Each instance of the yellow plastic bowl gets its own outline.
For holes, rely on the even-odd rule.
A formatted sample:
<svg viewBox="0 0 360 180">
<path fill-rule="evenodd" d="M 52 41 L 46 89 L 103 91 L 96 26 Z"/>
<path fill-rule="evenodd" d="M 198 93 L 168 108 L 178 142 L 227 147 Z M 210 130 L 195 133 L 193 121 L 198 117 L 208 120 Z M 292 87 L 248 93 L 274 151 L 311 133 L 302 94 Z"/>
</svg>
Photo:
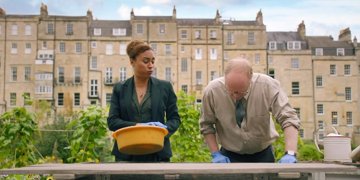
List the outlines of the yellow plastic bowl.
<svg viewBox="0 0 360 180">
<path fill-rule="evenodd" d="M 159 151 L 163 149 L 164 143 L 164 138 L 168 133 L 167 129 L 155 126 L 150 126 L 136 125 L 138 126 L 133 126 L 120 129 L 114 132 L 112 136 L 116 139 L 119 151 L 126 154 L 135 155 L 141 155 L 154 153 Z"/>
</svg>

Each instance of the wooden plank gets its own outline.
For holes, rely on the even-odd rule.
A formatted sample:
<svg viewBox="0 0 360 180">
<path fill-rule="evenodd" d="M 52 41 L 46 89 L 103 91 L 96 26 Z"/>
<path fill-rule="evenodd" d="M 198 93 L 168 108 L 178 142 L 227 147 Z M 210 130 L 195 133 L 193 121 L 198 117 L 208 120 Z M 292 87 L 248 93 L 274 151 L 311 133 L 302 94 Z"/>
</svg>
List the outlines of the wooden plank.
<svg viewBox="0 0 360 180">
<path fill-rule="evenodd" d="M 42 164 L 19 168 L 9 169 L 4 169 L 0 170 L 0 174 L 228 174 L 271 173 L 276 173 L 297 172 L 301 173 L 328 172 L 341 174 L 346 173 L 360 175 L 360 169 L 354 166 L 343 165 L 339 164 L 306 163 L 287 164 L 271 163 L 236 163 L 224 164 L 202 163 L 105 163 L 101 164 L 91 163 L 77 163 L 75 164 Z"/>
</svg>

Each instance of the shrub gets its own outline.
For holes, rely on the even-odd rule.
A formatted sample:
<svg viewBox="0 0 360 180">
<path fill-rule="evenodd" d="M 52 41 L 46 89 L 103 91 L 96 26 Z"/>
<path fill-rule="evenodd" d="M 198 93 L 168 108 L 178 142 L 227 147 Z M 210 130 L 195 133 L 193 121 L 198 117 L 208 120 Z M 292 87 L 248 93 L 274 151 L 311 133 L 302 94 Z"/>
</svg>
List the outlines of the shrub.
<svg viewBox="0 0 360 180">
<path fill-rule="evenodd" d="M 39 154 L 36 152 L 34 135 L 37 133 L 37 123 L 33 114 L 29 112 L 23 107 L 16 107 L 10 111 L 6 112 L 0 116 L 0 168 L 9 168 L 20 167 L 29 165 L 37 163 Z"/>
<path fill-rule="evenodd" d="M 72 121 L 68 124 L 68 128 L 74 130 L 73 134 L 71 135 L 70 142 L 70 146 L 67 148 L 70 149 L 70 157 L 66 160 L 69 162 L 96 162 L 105 161 L 106 157 L 110 156 L 110 142 L 108 134 L 106 117 L 105 112 L 101 107 L 95 106 L 90 106 L 85 110 L 83 110 L 78 113 L 78 118 Z"/>
<path fill-rule="evenodd" d="M 70 157 L 70 152 L 68 149 L 64 149 L 69 146 L 69 138 L 71 134 L 71 131 L 66 131 L 66 126 L 67 122 L 63 119 L 65 118 L 61 116 L 55 120 L 53 124 L 49 124 L 42 127 L 44 131 L 40 131 L 39 137 L 35 138 L 39 140 L 36 142 L 36 146 L 39 151 L 42 155 L 44 157 L 48 157 L 49 161 L 45 161 L 47 162 L 52 161 L 58 162 L 59 161 L 63 162 L 67 162 L 67 158 Z"/>
<path fill-rule="evenodd" d="M 199 122 L 200 113 L 199 109 L 195 104 L 195 97 L 193 96 L 187 95 L 183 92 L 179 92 L 177 96 L 178 96 L 178 101 L 177 103 L 180 117 L 182 122 L 179 128 L 171 137 L 171 144 L 173 152 L 173 156 L 171 160 L 173 162 L 210 162 L 210 153 L 206 145 L 203 140 L 202 136 L 200 133 L 199 126 L 198 122 Z"/>
</svg>

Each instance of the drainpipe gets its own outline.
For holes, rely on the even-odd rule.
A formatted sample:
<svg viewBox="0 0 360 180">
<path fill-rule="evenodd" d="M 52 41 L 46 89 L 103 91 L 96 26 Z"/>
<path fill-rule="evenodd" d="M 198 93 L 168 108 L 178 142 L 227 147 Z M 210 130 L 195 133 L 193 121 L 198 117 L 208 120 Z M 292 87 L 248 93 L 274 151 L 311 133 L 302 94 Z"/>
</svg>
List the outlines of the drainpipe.
<svg viewBox="0 0 360 180">
<path fill-rule="evenodd" d="M 221 39 L 222 43 L 221 41 L 222 51 L 222 58 L 221 67 L 222 65 L 221 70 L 221 75 L 219 71 L 219 77 L 224 75 L 224 67 L 225 61 L 224 57 L 225 59 L 224 54 L 225 53 L 224 46 L 224 25 L 222 21 L 221 24 L 221 29 L 222 35 Z"/>
<path fill-rule="evenodd" d="M 176 92 L 178 92 L 181 90 L 180 86 L 181 88 L 179 81 L 179 67 L 180 69 L 179 64 L 179 50 L 178 52 L 179 46 L 179 34 L 178 29 L 177 22 L 175 19 L 176 29 L 176 46 L 177 44 L 176 53 L 176 75 L 177 73 L 176 77 L 177 87 Z M 181 49 L 181 46 L 180 47 Z"/>
<path fill-rule="evenodd" d="M 57 34 L 56 27 L 57 22 L 56 17 L 56 15 L 54 18 L 54 28 L 53 26 L 54 32 L 52 33 L 54 33 L 53 37 L 54 41 L 54 47 L 53 64 L 52 63 L 53 72 L 52 70 L 53 75 L 52 88 L 53 86 L 52 95 L 52 106 L 54 111 L 55 119 L 56 121 L 57 119 L 57 115 L 56 117 L 57 112 L 57 108 L 55 100 L 55 85 L 56 83 L 54 77 L 55 79 L 55 66 L 56 60 L 55 62 L 56 56 L 56 47 L 55 49 L 56 44 L 57 43 L 55 43 L 57 39 L 56 38 L 56 32 Z"/>
<path fill-rule="evenodd" d="M 6 44 L 7 42 L 7 16 L 5 13 L 5 23 L 4 23 L 5 25 L 4 30 L 5 28 L 4 35 L 4 63 L 3 67 L 4 65 L 4 69 L 3 84 L 4 84 L 3 87 L 4 88 L 3 91 L 3 97 L 4 103 L 5 101 L 4 107 L 5 113 L 7 110 L 7 102 L 5 96 L 6 98 L 5 90 L 6 82 L 5 84 L 6 78 L 6 66 L 7 68 L 6 64 L 7 60 L 6 62 L 7 48 Z"/>
<path fill-rule="evenodd" d="M 314 59 L 312 58 L 311 61 L 312 61 L 311 66 L 312 64 L 311 70 L 312 68 L 312 86 L 313 86 L 312 90 L 313 98 L 312 97 L 313 101 L 313 108 L 314 112 L 313 110 L 314 124 L 313 137 L 314 139 L 313 138 L 314 142 L 316 137 L 317 140 L 316 131 L 317 133 L 317 120 L 316 115 L 317 115 L 316 111 L 317 111 L 315 96 L 315 92 L 314 77 L 315 79 L 314 74 Z M 312 55 L 311 47 L 309 47 L 311 56 L 312 57 Z"/>
<path fill-rule="evenodd" d="M 206 47 L 205 45 L 206 49 L 206 57 L 205 55 L 206 59 L 206 69 L 205 74 L 206 72 L 205 76 L 206 74 L 206 82 L 209 82 L 209 54 L 210 50 L 209 52 L 208 37 L 209 37 L 208 34 L 208 26 L 206 26 L 205 39 L 206 37 Z"/>
<path fill-rule="evenodd" d="M 190 52 L 190 65 L 191 63 L 190 68 L 190 81 L 191 91 L 196 93 L 196 89 L 194 85 L 193 84 L 193 45 L 194 47 L 193 42 L 193 27 L 194 26 L 190 25 L 190 47 L 191 45 Z"/>
</svg>

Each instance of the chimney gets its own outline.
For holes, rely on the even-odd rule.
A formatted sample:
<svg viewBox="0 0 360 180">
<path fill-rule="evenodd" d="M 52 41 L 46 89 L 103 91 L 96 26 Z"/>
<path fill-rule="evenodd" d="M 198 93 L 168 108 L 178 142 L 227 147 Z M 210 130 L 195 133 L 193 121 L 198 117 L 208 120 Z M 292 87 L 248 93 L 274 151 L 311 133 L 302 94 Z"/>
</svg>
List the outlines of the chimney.
<svg viewBox="0 0 360 180">
<path fill-rule="evenodd" d="M 132 9 L 130 14 L 131 20 L 134 20 L 135 16 L 134 14 L 134 10 Z"/>
<path fill-rule="evenodd" d="M 173 10 L 172 19 L 175 20 L 176 20 L 176 9 L 174 5 Z"/>
<path fill-rule="evenodd" d="M 218 9 L 216 12 L 215 21 L 215 23 L 218 24 L 221 22 L 221 16 Z"/>
<path fill-rule="evenodd" d="M 300 36 L 302 40 L 305 40 L 306 32 L 305 24 L 304 23 L 304 19 L 298 26 L 298 27 L 297 31 Z"/>
<path fill-rule="evenodd" d="M 1 8 L 0 9 L 0 16 L 5 16 L 6 14 L 5 10 Z"/>
<path fill-rule="evenodd" d="M 356 35 L 353 40 L 353 44 L 356 49 L 357 46 L 357 40 Z"/>
<path fill-rule="evenodd" d="M 48 14 L 47 5 L 43 3 L 41 3 L 40 12 L 41 17 L 45 17 L 49 15 Z"/>
<path fill-rule="evenodd" d="M 93 15 L 91 10 L 89 8 L 87 12 L 87 17 L 89 21 L 92 21 L 93 19 Z"/>
<path fill-rule="evenodd" d="M 263 16 L 261 10 L 260 8 L 260 10 L 257 14 L 256 19 L 258 25 L 264 25 L 263 22 Z"/>
<path fill-rule="evenodd" d="M 349 28 L 350 27 L 347 28 L 340 30 L 339 38 L 338 36 L 339 41 L 348 41 L 346 42 L 351 43 L 351 32 Z"/>
</svg>

